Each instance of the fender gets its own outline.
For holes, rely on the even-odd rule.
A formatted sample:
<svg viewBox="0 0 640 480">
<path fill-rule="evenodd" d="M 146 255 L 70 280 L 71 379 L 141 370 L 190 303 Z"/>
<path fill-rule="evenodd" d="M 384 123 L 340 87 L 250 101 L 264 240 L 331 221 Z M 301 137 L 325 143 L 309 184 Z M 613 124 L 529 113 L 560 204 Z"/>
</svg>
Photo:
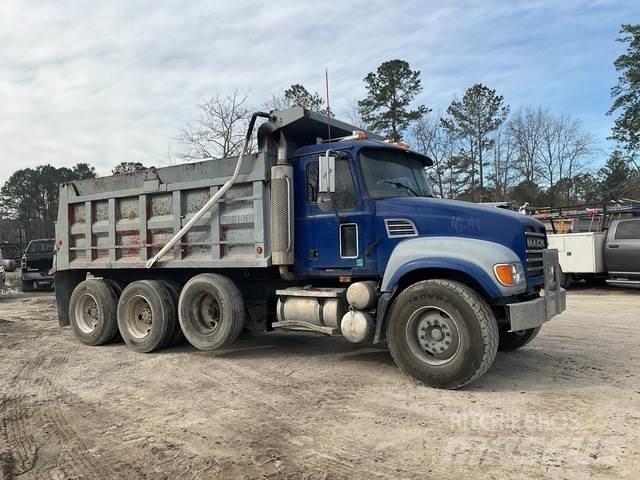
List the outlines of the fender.
<svg viewBox="0 0 640 480">
<path fill-rule="evenodd" d="M 526 284 L 514 287 L 505 287 L 496 280 L 493 271 L 494 265 L 500 263 L 510 263 L 521 262 L 516 253 L 503 245 L 488 241 L 462 237 L 421 237 L 402 241 L 394 248 L 386 267 L 381 286 L 381 292 L 391 292 L 404 275 L 416 270 L 432 268 L 456 271 L 469 275 L 476 280 L 490 297 L 495 298 L 506 297 L 519 294 L 526 290 Z"/>
</svg>

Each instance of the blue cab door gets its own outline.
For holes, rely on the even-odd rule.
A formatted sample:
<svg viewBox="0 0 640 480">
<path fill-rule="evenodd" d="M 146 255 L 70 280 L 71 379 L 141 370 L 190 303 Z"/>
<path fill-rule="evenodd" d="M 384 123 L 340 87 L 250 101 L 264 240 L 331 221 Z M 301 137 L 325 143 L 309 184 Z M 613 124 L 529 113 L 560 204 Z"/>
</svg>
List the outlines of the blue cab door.
<svg viewBox="0 0 640 480">
<path fill-rule="evenodd" d="M 367 215 L 350 159 L 347 154 L 336 159 L 336 190 L 332 207 L 322 203 L 322 195 L 318 196 L 318 154 L 300 158 L 296 165 L 295 175 L 296 261 L 295 271 L 300 274 L 327 276 L 349 275 L 367 270 L 367 265 L 375 265 L 375 254 L 370 253 L 365 259 L 365 251 L 368 244 L 373 241 L 370 238 L 372 215 Z"/>
</svg>

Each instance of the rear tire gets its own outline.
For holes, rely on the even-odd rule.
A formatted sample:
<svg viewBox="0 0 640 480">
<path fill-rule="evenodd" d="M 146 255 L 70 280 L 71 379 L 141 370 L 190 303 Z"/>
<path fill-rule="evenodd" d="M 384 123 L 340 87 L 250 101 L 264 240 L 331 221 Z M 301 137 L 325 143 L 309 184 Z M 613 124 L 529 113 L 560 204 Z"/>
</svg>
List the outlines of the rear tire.
<svg viewBox="0 0 640 480">
<path fill-rule="evenodd" d="M 499 346 L 499 351 L 513 351 L 526 345 L 534 339 L 540 331 L 541 327 L 538 327 L 530 329 L 514 332 L 510 332 L 505 330 L 500 331 Z"/>
<path fill-rule="evenodd" d="M 178 345 L 184 342 L 185 338 L 182 332 L 180 324 L 178 320 L 178 304 L 180 293 L 180 285 L 169 280 L 159 280 L 167 289 L 171 295 L 175 311 L 175 317 L 176 319 L 172 333 L 169 336 L 166 346 L 170 347 Z"/>
<path fill-rule="evenodd" d="M 79 283 L 71 294 L 69 306 L 69 320 L 74 333 L 81 343 L 94 346 L 101 345 L 110 341 L 116 336 L 118 330 L 117 317 L 117 307 L 118 299 L 112 288 L 103 280 L 91 279 Z"/>
<path fill-rule="evenodd" d="M 103 278 L 102 281 L 106 282 L 112 289 L 116 295 L 116 298 L 119 300 L 123 290 L 123 287 L 121 283 L 113 279 Z M 123 341 L 119 331 L 119 329 L 114 336 L 112 340 L 113 343 L 119 343 Z"/>
<path fill-rule="evenodd" d="M 245 324 L 245 308 L 241 292 L 229 278 L 216 274 L 200 274 L 189 280 L 183 288 L 179 300 L 179 319 L 184 335 L 192 346 L 200 350 L 212 351 L 234 342 L 240 334 Z"/>
<path fill-rule="evenodd" d="M 439 388 L 455 389 L 470 383 L 484 374 L 493 363 L 498 349 L 498 329 L 497 322 L 488 304 L 470 287 L 452 280 L 434 279 L 419 282 L 410 286 L 398 295 L 391 307 L 387 334 L 389 349 L 396 363 L 403 372 L 420 383 Z"/>
<path fill-rule="evenodd" d="M 118 303 L 117 316 L 120 333 L 126 344 L 136 352 L 147 353 L 164 347 L 169 339 L 169 335 L 174 331 L 176 320 L 176 313 L 170 293 L 166 287 L 158 281 L 152 280 L 144 280 L 131 283 L 123 291 Z"/>
</svg>

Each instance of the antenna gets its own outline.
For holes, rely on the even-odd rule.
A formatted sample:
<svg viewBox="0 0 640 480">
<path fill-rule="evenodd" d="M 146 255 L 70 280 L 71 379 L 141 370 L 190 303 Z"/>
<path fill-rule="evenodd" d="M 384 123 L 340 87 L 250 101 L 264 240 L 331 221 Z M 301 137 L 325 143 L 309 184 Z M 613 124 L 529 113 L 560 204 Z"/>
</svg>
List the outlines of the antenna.
<svg viewBox="0 0 640 480">
<path fill-rule="evenodd" d="M 328 141 L 331 142 L 331 120 L 330 113 L 329 90 L 329 81 L 328 70 L 329 69 L 325 68 L 325 75 L 326 97 L 326 113 L 327 117 L 328 137 Z"/>
</svg>

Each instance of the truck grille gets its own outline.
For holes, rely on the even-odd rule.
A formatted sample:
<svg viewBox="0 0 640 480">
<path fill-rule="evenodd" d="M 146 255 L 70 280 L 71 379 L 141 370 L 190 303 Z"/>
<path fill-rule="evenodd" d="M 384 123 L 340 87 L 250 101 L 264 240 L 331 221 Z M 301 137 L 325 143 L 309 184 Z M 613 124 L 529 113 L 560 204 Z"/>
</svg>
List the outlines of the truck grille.
<svg viewBox="0 0 640 480">
<path fill-rule="evenodd" d="M 547 247 L 546 231 L 543 226 L 540 230 L 530 226 L 526 228 L 525 234 L 526 248 L 527 271 L 528 277 L 533 277 L 542 276 L 544 272 L 543 265 L 543 252 Z"/>
</svg>

